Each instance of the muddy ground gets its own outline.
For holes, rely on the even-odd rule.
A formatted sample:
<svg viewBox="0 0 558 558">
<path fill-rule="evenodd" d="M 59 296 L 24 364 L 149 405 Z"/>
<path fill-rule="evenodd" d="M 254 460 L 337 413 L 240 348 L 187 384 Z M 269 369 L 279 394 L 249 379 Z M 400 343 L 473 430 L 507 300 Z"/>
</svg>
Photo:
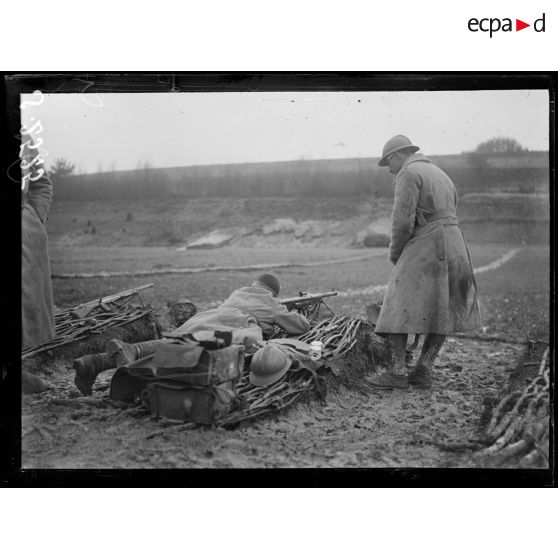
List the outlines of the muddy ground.
<svg viewBox="0 0 558 558">
<path fill-rule="evenodd" d="M 350 390 L 343 386 L 330 386 L 326 403 L 313 399 L 298 404 L 282 413 L 245 424 L 233 429 L 199 427 L 194 430 L 153 420 L 148 413 L 140 409 L 118 409 L 107 398 L 111 372 L 102 373 L 93 397 L 81 397 L 73 385 L 73 369 L 60 369 L 53 377 L 57 390 L 42 395 L 24 396 L 22 420 L 23 468 L 138 468 L 329 467 L 475 467 L 470 453 L 449 453 L 440 448 L 440 444 L 475 436 L 484 398 L 488 395 L 497 396 L 503 389 L 510 372 L 510 365 L 519 355 L 522 347 L 514 344 L 455 339 L 450 338 L 436 368 L 436 382 L 433 391 L 410 390 L 402 393 L 378 393 L 366 390 Z"/>
<path fill-rule="evenodd" d="M 73 385 L 74 372 L 70 362 L 62 363 L 47 376 L 56 389 L 43 395 L 22 396 L 22 464 L 24 468 L 182 468 L 367 467 L 477 467 L 472 451 L 448 452 L 440 445 L 476 437 L 484 401 L 488 397 L 498 397 L 505 391 L 510 375 L 523 351 L 525 338 L 548 340 L 549 306 L 548 275 L 548 248 L 521 246 L 514 256 L 500 265 L 477 276 L 485 318 L 486 334 L 509 342 L 449 337 L 437 363 L 434 388 L 430 391 L 411 390 L 403 393 L 376 393 L 362 388 L 353 390 L 331 381 L 325 405 L 316 399 L 298 403 L 280 414 L 261 418 L 233 429 L 179 426 L 153 420 L 143 409 L 119 409 L 107 399 L 111 370 L 101 374 L 92 397 L 82 397 Z M 330 302 L 337 312 L 354 315 L 362 310 L 370 295 L 360 291 L 360 283 L 370 285 L 370 272 L 377 274 L 376 284 L 390 275 L 384 256 L 378 256 L 369 261 L 356 262 L 349 267 L 306 268 L 302 277 L 296 268 L 281 271 L 281 281 L 288 285 L 301 280 L 322 290 L 337 275 L 342 286 L 357 288 Z M 183 294 L 189 286 L 219 284 L 219 290 L 208 291 L 200 306 L 205 307 L 221 293 L 246 281 L 247 273 L 225 273 L 225 282 L 215 281 L 215 275 L 158 277 L 157 285 L 166 296 Z M 91 298 L 89 289 L 84 296 L 83 285 L 109 293 L 116 292 L 110 279 L 76 280 L 55 283 L 55 292 L 59 298 L 81 297 L 81 301 Z M 473 260 L 482 267 L 510 252 L 507 246 L 471 245 Z M 351 278 L 350 285 L 341 283 L 342 277 Z M 370 371 L 362 369 L 363 378 Z"/>
</svg>

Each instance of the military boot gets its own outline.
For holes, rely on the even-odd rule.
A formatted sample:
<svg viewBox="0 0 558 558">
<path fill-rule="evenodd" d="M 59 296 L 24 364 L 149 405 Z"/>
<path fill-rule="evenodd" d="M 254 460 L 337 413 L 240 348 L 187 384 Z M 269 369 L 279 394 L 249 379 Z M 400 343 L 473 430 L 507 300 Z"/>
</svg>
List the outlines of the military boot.
<svg viewBox="0 0 558 558">
<path fill-rule="evenodd" d="M 423 366 L 422 366 L 417 363 L 410 371 L 408 375 L 408 383 L 416 388 L 425 389 L 430 389 L 432 386 L 432 382 L 431 371 Z"/>
<path fill-rule="evenodd" d="M 421 389 L 430 389 L 432 386 L 432 372 L 434 363 L 444 342 L 446 336 L 441 334 L 428 334 L 424 341 L 420 356 L 414 368 L 409 373 L 408 378 L 409 384 Z"/>
<path fill-rule="evenodd" d="M 409 386 L 405 364 L 405 352 L 407 340 L 407 334 L 388 334 L 386 341 L 388 356 L 388 369 L 383 373 L 375 375 L 368 383 L 373 389 L 381 390 L 402 389 L 408 389 Z"/>
<path fill-rule="evenodd" d="M 76 386 L 83 395 L 91 395 L 93 386 L 97 377 L 100 372 L 113 368 L 113 361 L 107 353 L 99 353 L 97 354 L 89 355 L 73 360 L 73 367 L 76 371 L 74 382 Z"/>
<path fill-rule="evenodd" d="M 41 393 L 48 390 L 53 389 L 53 385 L 46 381 L 34 375 L 27 372 L 22 372 L 21 379 L 21 383 L 22 393 L 26 395 L 35 394 Z"/>
</svg>

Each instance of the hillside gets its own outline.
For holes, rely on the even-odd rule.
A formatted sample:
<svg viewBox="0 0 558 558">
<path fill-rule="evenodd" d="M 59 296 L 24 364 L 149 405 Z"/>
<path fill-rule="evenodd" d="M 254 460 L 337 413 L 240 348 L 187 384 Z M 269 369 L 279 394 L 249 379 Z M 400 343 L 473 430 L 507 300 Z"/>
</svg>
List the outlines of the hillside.
<svg viewBox="0 0 558 558">
<path fill-rule="evenodd" d="M 332 246 L 346 246 L 361 243 L 372 221 L 380 221 L 384 229 L 389 221 L 391 201 L 383 200 L 364 203 L 350 199 L 324 198 L 314 201 L 291 198 L 270 198 L 229 200 L 217 199 L 182 199 L 152 199 L 148 203 L 117 200 L 110 203 L 100 202 L 76 202 L 58 201 L 53 204 L 48 223 L 49 240 L 57 245 L 108 246 L 149 246 L 186 245 L 200 240 L 209 235 L 216 237 L 220 234 L 232 236 L 232 243 L 245 246 L 313 244 Z"/>
<path fill-rule="evenodd" d="M 115 200 L 111 202 L 98 201 L 94 202 L 57 201 L 53 203 L 48 223 L 49 241 L 59 246 L 170 246 L 195 248 L 229 246 L 258 248 L 271 247 L 358 247 L 386 246 L 388 241 L 392 200 L 381 198 L 372 199 L 332 198 L 305 199 L 295 198 L 215 199 L 162 198 L 142 201 Z M 469 194 L 462 197 L 458 210 L 463 232 L 469 241 L 548 243 L 549 219 L 548 196 L 511 194 Z"/>
<path fill-rule="evenodd" d="M 360 158 L 180 167 L 161 169 L 147 168 L 53 179 L 55 195 L 48 226 L 50 241 L 63 246 L 171 246 L 195 248 L 227 246 L 250 247 L 280 247 L 315 246 L 359 247 L 387 246 L 393 193 L 393 176 L 377 165 L 378 158 Z M 472 158 L 467 154 L 432 157 L 433 161 L 450 174 L 455 183 L 461 201 L 458 213 L 467 238 L 482 241 L 489 239 L 494 242 L 545 242 L 548 238 L 549 209 L 548 204 L 548 152 L 526 152 L 512 155 L 495 155 Z"/>
</svg>

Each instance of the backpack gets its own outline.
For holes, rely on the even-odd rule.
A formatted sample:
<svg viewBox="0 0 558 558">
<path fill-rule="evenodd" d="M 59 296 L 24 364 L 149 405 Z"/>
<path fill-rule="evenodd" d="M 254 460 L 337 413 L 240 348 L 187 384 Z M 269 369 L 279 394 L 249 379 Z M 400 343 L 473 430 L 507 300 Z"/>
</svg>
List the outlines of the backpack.
<svg viewBox="0 0 558 558">
<path fill-rule="evenodd" d="M 231 345 L 222 348 L 212 349 L 206 346 L 216 346 L 201 343 L 191 339 L 166 341 L 157 345 L 155 354 L 136 361 L 117 370 L 111 382 L 110 397 L 114 400 L 128 402 L 140 402 L 149 409 L 154 418 L 163 417 L 167 419 L 204 424 L 212 424 L 215 418 L 226 415 L 236 394 L 236 384 L 243 371 L 245 345 Z"/>
</svg>

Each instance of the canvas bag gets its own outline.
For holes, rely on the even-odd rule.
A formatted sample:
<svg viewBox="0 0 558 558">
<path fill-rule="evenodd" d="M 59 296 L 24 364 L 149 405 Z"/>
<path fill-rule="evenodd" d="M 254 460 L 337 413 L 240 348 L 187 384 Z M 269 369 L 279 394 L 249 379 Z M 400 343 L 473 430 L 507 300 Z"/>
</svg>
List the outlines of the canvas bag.
<svg viewBox="0 0 558 558">
<path fill-rule="evenodd" d="M 153 417 L 163 417 L 174 420 L 211 424 L 215 417 L 227 413 L 235 393 L 236 382 L 242 373 L 245 347 L 241 345 L 232 345 L 218 349 L 208 349 L 192 339 L 171 341 L 158 345 L 155 354 L 130 364 L 117 370 L 111 383 L 111 399 L 129 402 L 139 401 L 150 410 Z"/>
</svg>

